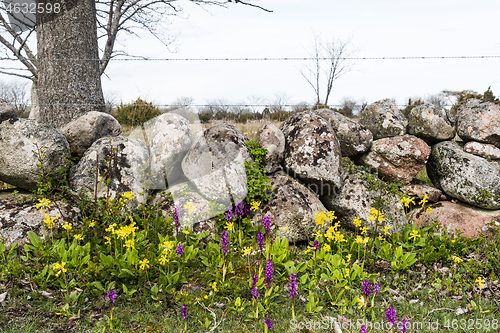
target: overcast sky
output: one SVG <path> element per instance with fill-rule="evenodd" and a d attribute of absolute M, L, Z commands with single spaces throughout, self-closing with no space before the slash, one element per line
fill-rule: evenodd
<path fill-rule="evenodd" d="M 131 37 L 121 38 L 117 47 L 131 54 L 154 58 L 189 58 L 306 57 L 310 51 L 315 33 L 327 40 L 333 37 L 344 40 L 350 39 L 357 57 L 439 56 L 465 56 L 500 55 L 500 40 L 499 27 L 500 1 L 496 0 L 375 0 L 261 0 L 254 2 L 274 11 L 270 13 L 249 6 L 235 5 L 224 8 L 211 6 L 203 8 L 183 0 L 183 18 L 176 18 L 170 26 L 171 33 L 177 36 L 177 53 L 170 52 L 163 44 L 147 33 L 141 34 L 141 38 Z M 129 102 L 139 97 L 161 104 L 168 104 L 180 97 L 192 97 L 197 105 L 216 99 L 224 99 L 230 102 L 251 102 L 250 95 L 272 101 L 276 94 L 289 97 L 289 103 L 314 102 L 314 92 L 300 73 L 307 66 L 305 61 L 112 61 L 102 79 L 104 92 L 118 101 Z M 330 101 L 335 104 L 347 96 L 370 103 L 383 98 L 395 98 L 398 103 L 405 103 L 408 97 L 435 94 L 444 89 L 451 90 L 471 89 L 483 93 L 490 85 L 496 96 L 500 95 L 500 58 L 487 59 L 407 60 L 358 60 L 353 70 L 335 82 Z"/>

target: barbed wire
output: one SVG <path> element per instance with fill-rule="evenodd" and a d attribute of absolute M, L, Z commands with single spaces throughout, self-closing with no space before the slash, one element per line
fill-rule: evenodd
<path fill-rule="evenodd" d="M 142 57 L 138 58 L 105 58 L 101 59 L 93 58 L 85 58 L 81 59 L 73 58 L 47 58 L 35 59 L 38 61 L 299 61 L 318 60 L 332 60 L 328 57 L 321 57 L 317 58 L 313 57 L 252 57 L 230 58 L 153 58 Z M 476 56 L 408 56 L 386 57 L 350 57 L 338 58 L 335 60 L 415 60 L 448 59 L 485 59 L 500 58 L 500 55 L 478 55 Z M 4 60 L 19 61 L 17 60 L 31 61 L 31 59 L 22 57 L 20 58 L 0 57 L 0 60 Z"/>
<path fill-rule="evenodd" d="M 134 104 L 123 104 L 123 106 L 152 107 L 150 106 L 157 107 L 171 108 L 172 110 L 179 109 L 185 109 L 193 107 L 195 108 L 208 107 L 216 108 L 227 107 L 269 107 L 267 108 L 276 107 L 292 107 L 303 106 L 308 108 L 313 107 L 313 105 L 297 103 L 298 104 L 228 104 L 194 104 L 190 105 L 180 106 L 176 104 Z M 38 106 L 110 106 L 117 107 L 120 105 L 111 103 L 92 104 L 88 103 L 50 103 L 46 104 L 22 104 L 27 107 Z M 341 108 L 346 106 L 344 105 L 337 104 L 333 105 L 329 105 L 324 108 Z M 356 104 L 354 105 L 350 105 L 348 106 L 354 108 L 359 107 L 367 106 L 370 104 Z M 396 107 L 418 106 L 419 105 L 401 104 L 396 105 Z M 443 107 L 452 107 L 452 104 L 440 105 Z"/>

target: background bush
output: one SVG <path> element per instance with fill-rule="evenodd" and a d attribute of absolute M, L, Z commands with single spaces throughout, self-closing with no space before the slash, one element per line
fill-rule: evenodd
<path fill-rule="evenodd" d="M 115 118 L 118 120 L 121 125 L 125 125 L 134 127 L 142 124 L 151 119 L 156 117 L 160 115 L 161 113 L 160 109 L 156 107 L 151 103 L 146 102 L 139 97 L 134 103 L 123 105 L 122 103 L 117 109 Z"/>

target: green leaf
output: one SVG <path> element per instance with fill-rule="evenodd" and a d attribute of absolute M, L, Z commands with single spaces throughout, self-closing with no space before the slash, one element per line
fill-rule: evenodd
<path fill-rule="evenodd" d="M 29 231 L 28 233 L 28 237 L 30 240 L 30 241 L 35 248 L 39 248 L 43 244 L 38 236 L 33 231 Z"/>

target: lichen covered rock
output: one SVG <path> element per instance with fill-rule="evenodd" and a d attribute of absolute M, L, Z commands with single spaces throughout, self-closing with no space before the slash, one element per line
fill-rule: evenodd
<path fill-rule="evenodd" d="M 441 141 L 453 139 L 456 135 L 455 126 L 455 118 L 448 110 L 428 103 L 414 107 L 409 114 L 408 129 L 409 134 L 419 137 L 429 144 L 434 144 Z"/>
<path fill-rule="evenodd" d="M 315 192 L 321 195 L 328 195 L 338 190 L 342 185 L 341 174 L 342 170 L 340 145 L 338 141 L 335 133 L 329 122 L 324 119 L 315 113 L 307 111 L 295 115 L 287 119 L 281 126 L 281 130 L 285 136 L 285 150 L 284 167 L 288 174 L 305 182 Z"/>
<path fill-rule="evenodd" d="M 388 137 L 401 136 L 406 133 L 408 122 L 405 116 L 397 107 L 394 102 L 388 99 L 383 99 L 385 100 L 378 101 L 368 106 L 360 112 L 360 117 L 359 122 L 371 131 L 374 140 Z"/>

